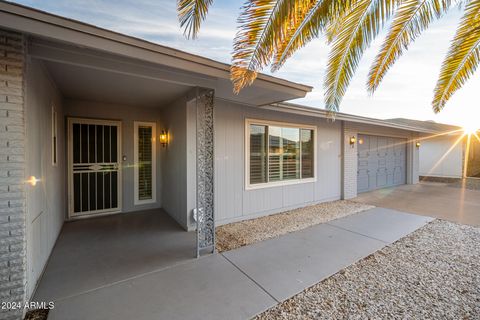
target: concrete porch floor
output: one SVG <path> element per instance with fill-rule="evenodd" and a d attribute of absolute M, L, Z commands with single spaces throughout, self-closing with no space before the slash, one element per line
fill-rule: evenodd
<path fill-rule="evenodd" d="M 127 240 L 121 239 L 126 227 L 119 229 L 116 240 L 111 238 L 109 247 L 114 247 L 119 258 L 110 253 L 108 267 L 101 266 L 107 247 L 95 248 L 102 238 L 93 231 L 91 240 L 84 239 L 85 234 L 73 231 L 60 240 L 51 262 L 48 266 L 37 295 L 34 301 L 54 299 L 56 307 L 49 313 L 49 320 L 62 319 L 135 319 L 139 320 L 156 319 L 248 319 L 329 276 L 423 226 L 433 219 L 388 209 L 376 208 L 364 212 L 224 253 L 204 256 L 199 259 L 190 259 L 193 247 L 184 240 L 185 246 L 173 242 L 161 241 L 155 236 L 148 237 L 151 254 L 185 249 L 185 255 L 179 255 L 182 262 L 166 267 L 161 267 L 162 254 L 150 257 L 146 251 L 140 254 L 132 252 L 142 244 L 141 237 L 136 240 L 128 235 Z M 121 269 L 125 258 L 130 266 L 128 270 L 140 270 L 137 275 L 123 280 L 107 283 L 106 279 L 119 279 L 117 267 Z M 87 269 L 75 265 L 78 260 L 73 249 L 78 243 L 89 243 L 82 246 L 81 256 L 96 261 L 91 263 L 81 262 Z M 136 229 L 154 233 L 154 227 L 137 225 Z M 151 260 L 157 260 L 158 270 L 142 273 L 155 267 Z M 140 224 L 158 219 L 148 215 Z M 130 243 L 126 252 L 122 249 L 124 243 Z M 102 222 L 97 231 L 106 230 Z M 68 281 L 70 289 L 66 288 L 62 281 Z M 62 252 L 67 255 L 62 264 Z M 134 265 L 141 265 L 145 262 L 149 268 Z M 124 270 L 122 274 L 132 274 Z M 65 271 L 68 276 L 60 274 Z M 87 289 L 87 282 L 91 289 Z"/>
<path fill-rule="evenodd" d="M 195 255 L 196 237 L 194 232 L 186 232 L 166 213 L 160 209 L 119 214 L 95 218 L 79 220 L 65 223 L 59 236 L 34 296 L 34 301 L 54 301 L 95 289 L 136 276 L 194 259 Z"/>
<path fill-rule="evenodd" d="M 387 208 L 443 219 L 462 224 L 467 224 L 475 226 L 480 226 L 480 190 L 470 190 L 463 188 L 450 187 L 443 183 L 422 182 L 414 185 L 404 185 L 396 187 L 381 189 L 361 194 L 353 200 L 359 202 Z"/>

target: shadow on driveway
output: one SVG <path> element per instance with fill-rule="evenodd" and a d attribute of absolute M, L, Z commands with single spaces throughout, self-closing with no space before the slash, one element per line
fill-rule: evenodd
<path fill-rule="evenodd" d="M 381 189 L 366 193 L 361 194 L 353 200 L 359 202 L 392 209 L 443 219 L 462 224 L 466 224 L 476 226 L 480 226 L 480 190 L 469 190 L 465 188 L 453 188 L 444 183 L 421 182 L 415 185 L 404 185 L 397 187 Z"/>

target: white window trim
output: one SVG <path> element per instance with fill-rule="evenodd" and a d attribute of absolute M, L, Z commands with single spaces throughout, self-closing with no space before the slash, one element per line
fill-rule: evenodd
<path fill-rule="evenodd" d="M 59 154 L 58 153 L 58 115 L 54 105 L 52 105 L 51 108 L 51 158 L 52 166 L 57 167 Z"/>
<path fill-rule="evenodd" d="M 317 182 L 317 127 L 310 125 L 294 123 L 290 123 L 274 121 L 257 119 L 245 118 L 245 160 L 245 190 L 252 190 L 266 188 L 277 187 L 300 184 Z M 281 181 L 268 182 L 264 183 L 250 184 L 250 124 L 285 127 L 291 128 L 306 129 L 313 130 L 313 141 L 314 139 L 313 147 L 314 159 L 313 178 L 296 179 Z"/>
<path fill-rule="evenodd" d="M 134 121 L 134 205 L 143 205 L 145 204 L 156 203 L 156 187 L 157 183 L 156 176 L 156 169 L 157 165 L 156 158 L 156 146 L 157 142 L 156 135 L 156 122 L 146 122 Z M 152 127 L 152 184 L 152 199 L 140 200 L 139 197 L 139 188 L 138 190 L 139 177 L 138 162 L 139 164 L 138 155 L 138 128 L 141 126 L 148 126 Z"/>

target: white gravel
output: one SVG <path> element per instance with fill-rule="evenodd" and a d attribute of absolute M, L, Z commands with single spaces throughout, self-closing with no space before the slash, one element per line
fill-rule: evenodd
<path fill-rule="evenodd" d="M 480 319 L 480 228 L 471 226 L 461 225 L 441 220 L 436 220 L 406 237 L 360 261 L 260 315 L 255 319 Z"/>
<path fill-rule="evenodd" d="M 326 222 L 369 209 L 374 208 L 374 206 L 363 204 L 345 200 L 340 200 L 305 207 L 268 216 L 220 226 L 216 228 L 216 247 L 219 252 L 231 250 L 243 246 L 275 237 L 295 231 L 301 230 L 314 225 Z"/>

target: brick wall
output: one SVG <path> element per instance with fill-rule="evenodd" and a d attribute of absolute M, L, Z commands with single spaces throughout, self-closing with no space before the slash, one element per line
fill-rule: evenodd
<path fill-rule="evenodd" d="M 0 301 L 23 302 L 25 298 L 25 284 L 26 280 L 25 259 L 26 250 L 25 245 L 25 178 L 24 174 L 25 158 L 24 142 L 25 138 L 24 111 L 24 71 L 25 43 L 23 35 L 0 29 L 0 297 Z M 17 319 L 22 317 L 23 310 L 9 311 L 2 310 L 0 315 L 2 319 Z"/>
<path fill-rule="evenodd" d="M 344 122 L 343 127 L 343 163 L 342 180 L 343 186 L 342 199 L 349 199 L 353 198 L 357 196 L 357 144 L 350 145 L 350 138 L 353 137 L 357 138 L 357 129 L 351 126 L 351 124 L 347 122 Z"/>

